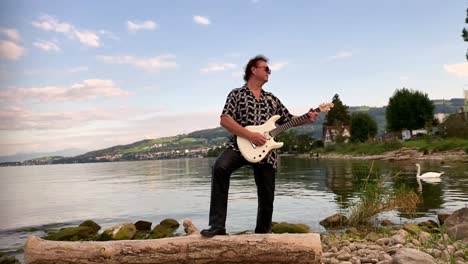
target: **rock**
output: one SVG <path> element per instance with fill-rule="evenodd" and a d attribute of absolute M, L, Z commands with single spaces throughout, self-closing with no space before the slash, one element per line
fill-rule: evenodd
<path fill-rule="evenodd" d="M 423 231 L 419 234 L 418 239 L 419 241 L 424 244 L 425 243 L 431 239 L 432 239 L 432 238 L 431 234 L 428 233 L 424 231 Z"/>
<path fill-rule="evenodd" d="M 423 244 L 418 240 L 413 238 L 412 240 L 411 238 L 411 243 L 416 246 L 420 246 Z"/>
<path fill-rule="evenodd" d="M 149 233 L 148 238 L 152 239 L 156 239 L 168 237 L 174 237 L 174 231 L 173 229 L 169 227 L 164 225 L 159 224 Z"/>
<path fill-rule="evenodd" d="M 392 226 L 395 224 L 389 220 L 382 220 L 380 223 L 381 226 Z"/>
<path fill-rule="evenodd" d="M 324 219 L 319 222 L 320 224 L 321 225 L 327 228 L 332 227 L 341 227 L 347 225 L 348 220 L 347 217 L 341 214 L 335 214 L 333 215 L 328 217 Z"/>
<path fill-rule="evenodd" d="M 393 257 L 393 264 L 419 264 L 423 263 L 428 264 L 436 264 L 435 260 L 433 257 L 426 253 L 420 251 L 416 249 L 406 248 L 402 248 L 397 251 Z"/>
<path fill-rule="evenodd" d="M 460 209 L 451 214 L 445 221 L 445 225 L 447 228 L 447 233 L 452 239 L 457 240 L 461 240 L 467 243 L 468 243 L 468 207 L 467 207 Z"/>
<path fill-rule="evenodd" d="M 133 239 L 134 240 L 140 240 L 147 239 L 149 235 L 150 231 L 146 230 L 137 230 L 137 231 L 134 236 Z"/>
<path fill-rule="evenodd" d="M 102 227 L 98 225 L 98 224 L 91 220 L 87 220 L 85 221 L 78 226 L 82 227 L 80 226 L 86 226 L 91 228 L 96 232 L 98 232 L 101 228 Z"/>
<path fill-rule="evenodd" d="M 62 241 L 69 241 L 88 240 L 95 236 L 98 233 L 94 229 L 88 226 L 80 226 L 78 227 L 73 227 L 63 228 L 58 231 L 50 231 L 46 236 L 42 237 L 47 240 Z"/>
<path fill-rule="evenodd" d="M 418 226 L 423 230 L 427 232 L 433 233 L 438 232 L 439 232 L 439 226 L 435 221 L 431 220 L 426 220 L 428 221 L 425 221 L 418 223 Z"/>
<path fill-rule="evenodd" d="M 294 224 L 285 222 L 281 222 L 272 226 L 272 232 L 275 233 L 279 234 L 286 233 L 309 233 L 310 229 L 310 227 L 304 224 Z"/>
<path fill-rule="evenodd" d="M 409 234 L 406 230 L 402 229 L 398 230 L 397 234 L 398 234 L 404 238 L 408 237 L 409 235 Z"/>
<path fill-rule="evenodd" d="M 345 233 L 350 234 L 360 235 L 359 234 L 359 230 L 358 232 L 357 228 L 353 227 L 351 227 L 347 229 Z"/>
<path fill-rule="evenodd" d="M 463 258 L 465 256 L 465 252 L 463 250 L 459 250 L 455 252 L 454 255 L 455 258 Z"/>
<path fill-rule="evenodd" d="M 174 230 L 174 231 L 177 230 L 177 229 L 180 225 L 176 220 L 172 219 L 165 219 L 161 221 L 160 224 L 161 225 L 165 226 Z"/>
<path fill-rule="evenodd" d="M 350 257 L 352 257 L 350 253 L 346 252 L 344 252 L 339 254 L 338 254 L 336 258 L 341 261 L 346 261 L 350 259 L 352 258 Z"/>
<path fill-rule="evenodd" d="M 448 228 L 446 232 L 447 232 L 448 236 L 454 240 L 460 240 L 466 243 L 468 243 L 468 222 L 466 223 L 461 224 Z"/>
<path fill-rule="evenodd" d="M 375 242 L 379 245 L 384 246 L 389 244 L 391 240 L 389 239 L 391 238 L 381 238 L 379 239 Z"/>
<path fill-rule="evenodd" d="M 417 235 L 422 231 L 419 227 L 418 225 L 411 223 L 407 223 L 403 225 L 403 229 L 409 232 L 410 234 Z"/>
<path fill-rule="evenodd" d="M 440 213 L 436 216 L 438 217 L 439 224 L 442 225 L 446 222 L 444 221 L 451 215 L 448 213 Z"/>
<path fill-rule="evenodd" d="M 407 242 L 406 241 L 401 235 L 395 235 L 390 238 L 391 239 L 391 243 L 395 245 L 395 244 L 399 244 L 403 245 Z"/>
<path fill-rule="evenodd" d="M 370 232 L 370 233 L 366 235 L 365 239 L 371 241 L 375 241 L 379 239 L 380 237 L 377 233 L 373 232 Z"/>
<path fill-rule="evenodd" d="M 151 230 L 152 223 L 147 221 L 140 220 L 138 221 L 134 224 L 137 230 L 140 231 L 144 231 L 149 230 L 147 231 Z"/>
<path fill-rule="evenodd" d="M 445 224 L 447 227 L 451 227 L 462 223 L 468 222 L 468 207 L 465 207 L 454 212 L 445 220 Z"/>
<path fill-rule="evenodd" d="M 137 230 L 136 229 L 135 225 L 132 223 L 124 223 L 113 226 L 109 229 L 105 230 L 101 235 L 101 239 L 104 240 L 103 238 L 110 238 L 110 240 L 128 240 L 132 239 L 135 235 Z"/>

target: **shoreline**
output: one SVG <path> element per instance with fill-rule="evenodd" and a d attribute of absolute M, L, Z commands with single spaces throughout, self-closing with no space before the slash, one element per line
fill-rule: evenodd
<path fill-rule="evenodd" d="M 386 152 L 382 154 L 350 154 L 328 153 L 295 154 L 282 154 L 279 156 L 296 156 L 300 158 L 307 158 L 330 159 L 347 159 L 370 160 L 387 160 L 391 161 L 418 160 L 429 160 L 450 161 L 457 162 L 468 163 L 468 155 L 462 150 L 457 150 L 443 151 L 424 153 L 419 151 L 415 148 L 409 148 L 406 147 L 393 151 Z M 318 154 L 318 157 L 315 156 Z"/>

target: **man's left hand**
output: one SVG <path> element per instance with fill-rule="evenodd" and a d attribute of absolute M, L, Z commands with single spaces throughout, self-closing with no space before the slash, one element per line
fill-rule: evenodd
<path fill-rule="evenodd" d="M 310 109 L 308 113 L 309 118 L 304 122 L 307 123 L 311 123 L 315 122 L 317 118 L 319 113 L 315 111 L 313 110 L 315 109 Z"/>

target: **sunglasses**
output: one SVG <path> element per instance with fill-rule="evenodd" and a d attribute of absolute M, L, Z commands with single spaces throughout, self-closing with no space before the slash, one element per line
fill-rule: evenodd
<path fill-rule="evenodd" d="M 271 74 L 271 69 L 267 66 L 264 66 L 260 67 L 255 67 L 258 68 L 264 68 L 267 73 Z"/>

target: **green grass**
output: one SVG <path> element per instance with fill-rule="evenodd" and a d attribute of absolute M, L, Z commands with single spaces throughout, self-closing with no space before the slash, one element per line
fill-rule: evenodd
<path fill-rule="evenodd" d="M 350 206 L 349 210 L 348 225 L 353 226 L 368 225 L 378 215 L 383 212 L 395 210 L 397 209 L 408 214 L 415 212 L 416 208 L 422 201 L 420 196 L 404 185 L 393 189 L 388 187 L 385 183 L 389 180 L 390 176 L 383 176 L 376 173 L 372 173 L 373 163 L 367 177 L 361 185 L 357 201 Z"/>
<path fill-rule="evenodd" d="M 468 139 L 451 138 L 449 139 L 432 139 L 428 138 L 428 139 L 415 140 L 402 142 L 394 141 L 382 143 L 369 142 L 365 143 L 359 143 L 337 144 L 329 146 L 324 149 L 324 152 L 330 153 L 347 154 L 358 155 L 365 154 L 369 155 L 382 154 L 386 152 L 396 150 L 402 147 L 416 148 L 420 151 L 437 151 L 460 150 L 468 151 Z"/>

